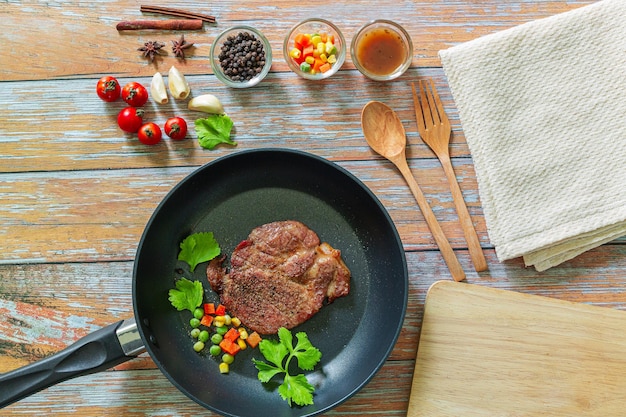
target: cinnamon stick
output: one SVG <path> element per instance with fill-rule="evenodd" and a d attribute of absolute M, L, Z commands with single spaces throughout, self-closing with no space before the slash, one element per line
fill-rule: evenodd
<path fill-rule="evenodd" d="M 183 19 L 179 20 L 146 20 L 124 21 L 119 22 L 116 26 L 118 31 L 131 30 L 143 30 L 147 29 L 168 30 L 201 30 L 203 27 L 203 21 L 199 19 Z"/>
<path fill-rule="evenodd" d="M 140 5 L 140 11 L 143 12 L 154 13 L 178 17 L 193 19 L 199 19 L 211 23 L 215 23 L 215 17 L 213 16 L 199 13 L 186 11 L 186 10 L 170 8 L 169 7 L 146 5 Z"/>

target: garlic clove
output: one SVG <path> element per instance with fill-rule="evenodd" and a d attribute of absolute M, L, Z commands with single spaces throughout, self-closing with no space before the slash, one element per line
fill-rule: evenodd
<path fill-rule="evenodd" d="M 188 97 L 190 92 L 190 88 L 188 83 L 184 76 L 176 67 L 172 66 L 169 71 L 168 76 L 168 81 L 170 92 L 175 99 L 184 99 Z"/>
<path fill-rule="evenodd" d="M 211 94 L 206 94 L 194 97 L 188 102 L 188 109 L 190 110 L 199 111 L 207 113 L 222 114 L 224 113 L 224 109 L 222 104 L 219 99 L 215 96 Z"/>
<path fill-rule="evenodd" d="M 164 80 L 160 72 L 156 72 L 152 78 L 150 89 L 151 97 L 152 95 L 153 100 L 159 104 L 166 104 L 169 100 L 167 94 L 165 85 Z"/>

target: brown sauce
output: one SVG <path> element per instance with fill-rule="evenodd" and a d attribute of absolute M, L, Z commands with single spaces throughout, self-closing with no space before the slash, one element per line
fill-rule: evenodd
<path fill-rule="evenodd" d="M 394 31 L 387 28 L 375 28 L 365 33 L 357 44 L 356 52 L 358 60 L 362 67 L 372 74 L 382 76 L 393 73 L 405 61 L 406 57 L 405 45 L 401 36 Z"/>

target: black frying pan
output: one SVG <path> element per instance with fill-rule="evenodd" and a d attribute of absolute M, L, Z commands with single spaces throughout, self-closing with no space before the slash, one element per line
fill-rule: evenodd
<path fill-rule="evenodd" d="M 123 321 L 94 332 L 53 356 L 0 376 L 0 406 L 4 406 L 51 385 L 70 378 L 106 369 L 132 358 L 146 349 L 167 378 L 180 390 L 202 406 L 226 416 L 313 416 L 327 411 L 351 397 L 370 380 L 383 364 L 394 346 L 402 326 L 407 303 L 408 273 L 402 244 L 391 218 L 372 192 L 350 173 L 325 159 L 302 152 L 282 149 L 263 149 L 238 152 L 218 159 L 198 169 L 178 184 L 162 201 L 149 221 L 139 244 L 133 274 L 134 319 Z M 218 363 L 207 355 L 194 353 L 189 333 L 190 312 L 178 312 L 170 304 L 167 294 L 180 276 L 203 281 L 208 299 L 218 300 L 207 283 L 202 263 L 192 275 L 185 263 L 177 261 L 180 242 L 189 234 L 202 231 L 213 232 L 224 253 L 229 255 L 254 227 L 268 222 L 288 219 L 300 220 L 318 233 L 320 239 L 341 250 L 343 258 L 352 273 L 350 294 L 325 307 L 311 319 L 293 330 L 306 332 L 313 344 L 322 351 L 322 360 L 308 378 L 316 387 L 313 406 L 291 407 L 276 392 L 278 383 L 261 384 L 251 358 L 263 359 L 258 349 L 248 349 L 239 353 L 227 376 L 219 374 Z"/>

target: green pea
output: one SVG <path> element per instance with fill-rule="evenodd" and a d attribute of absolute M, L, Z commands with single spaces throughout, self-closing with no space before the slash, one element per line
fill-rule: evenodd
<path fill-rule="evenodd" d="M 234 356 L 227 353 L 222 356 L 222 360 L 224 363 L 231 364 L 234 362 Z"/>
<path fill-rule="evenodd" d="M 199 341 L 193 345 L 193 349 L 197 352 L 199 352 L 203 350 L 205 346 L 205 344 L 203 342 Z"/>
<path fill-rule="evenodd" d="M 217 345 L 212 345 L 209 350 L 209 353 L 213 356 L 217 356 L 221 354 L 222 353 L 222 349 Z"/>
<path fill-rule="evenodd" d="M 207 330 L 203 330 L 199 333 L 198 340 L 204 343 L 206 343 L 209 339 L 209 333 Z"/>
<path fill-rule="evenodd" d="M 190 324 L 192 328 L 196 328 L 199 327 L 200 323 L 200 320 L 194 317 L 195 318 L 190 319 Z"/>
<path fill-rule="evenodd" d="M 203 318 L 204 314 L 204 310 L 199 308 L 196 308 L 193 314 L 196 319 L 200 320 Z"/>
<path fill-rule="evenodd" d="M 216 330 L 218 334 L 222 335 L 222 336 L 228 332 L 229 328 L 227 326 L 223 326 L 221 327 L 217 327 Z"/>
<path fill-rule="evenodd" d="M 217 345 L 223 340 L 223 336 L 217 333 L 213 335 L 212 334 L 211 341 L 212 343 Z"/>
<path fill-rule="evenodd" d="M 199 336 L 201 332 L 200 329 L 196 328 L 195 328 L 191 330 L 191 336 L 195 339 L 197 339 Z"/>

